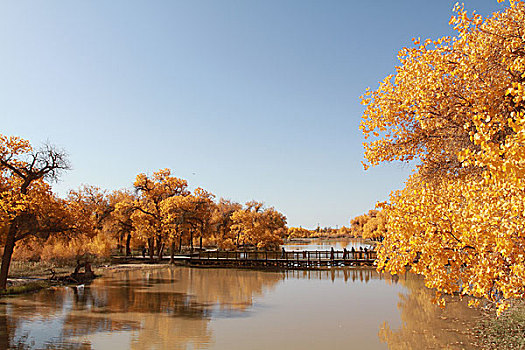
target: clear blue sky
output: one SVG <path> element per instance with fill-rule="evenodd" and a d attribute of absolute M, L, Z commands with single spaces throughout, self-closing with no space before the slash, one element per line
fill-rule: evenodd
<path fill-rule="evenodd" d="M 82 184 L 97 185 L 107 189 L 130 187 L 136 174 L 168 167 L 178 176 L 188 180 L 192 188 L 200 186 L 222 197 L 242 202 L 257 199 L 287 214 L 289 225 L 306 227 L 348 225 L 349 219 L 373 208 L 376 202 L 387 199 L 391 191 L 402 187 L 411 170 L 407 165 L 394 164 L 364 171 L 360 162 L 363 158 L 362 139 L 358 127 L 363 109 L 358 98 L 368 86 L 375 88 L 378 82 L 393 71 L 398 50 L 411 44 L 411 37 L 435 38 L 452 33 L 448 25 L 454 1 L 309 1 L 305 0 L 213 1 L 17 1 L 0 3 L 0 133 L 27 138 L 37 145 L 47 140 L 68 151 L 73 168 L 54 189 L 62 195 Z M 494 0 L 465 1 L 467 8 L 485 15 L 503 7 Z"/>

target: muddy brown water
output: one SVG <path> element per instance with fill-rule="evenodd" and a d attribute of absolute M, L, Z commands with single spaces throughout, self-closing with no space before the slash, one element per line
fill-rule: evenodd
<path fill-rule="evenodd" d="M 432 304 L 433 292 L 425 288 L 420 278 L 409 274 L 398 278 L 378 273 L 371 268 L 276 272 L 230 269 L 171 267 L 162 267 L 108 273 L 88 286 L 56 288 L 22 296 L 0 299 L 0 349 L 211 349 L 474 349 L 469 331 L 479 317 L 478 311 L 467 308 L 466 302 L 452 299 L 444 310 Z"/>

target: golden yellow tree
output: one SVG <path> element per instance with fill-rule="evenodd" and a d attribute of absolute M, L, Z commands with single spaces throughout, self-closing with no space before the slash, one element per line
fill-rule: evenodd
<path fill-rule="evenodd" d="M 353 237 L 363 237 L 364 227 L 370 218 L 367 214 L 363 214 L 356 217 L 350 220 L 350 230 Z"/>
<path fill-rule="evenodd" d="M 128 256 L 131 254 L 131 242 L 132 234 L 134 230 L 132 216 L 133 212 L 136 210 L 135 206 L 136 196 L 131 191 L 123 190 L 118 190 L 111 193 L 108 198 L 109 204 L 111 211 L 110 217 L 107 221 L 107 229 L 117 237 L 119 251 L 123 246 L 125 249 L 125 255 Z"/>
<path fill-rule="evenodd" d="M 185 196 L 176 196 L 168 198 L 161 203 L 161 209 L 163 229 L 168 235 L 168 239 L 171 244 L 171 258 L 173 261 L 173 254 L 177 238 L 179 241 L 179 250 L 182 250 L 182 238 L 184 232 L 188 232 L 190 251 L 193 251 L 194 237 L 200 237 L 200 249 L 202 249 L 202 240 L 204 235 L 210 231 L 210 222 L 213 205 L 213 200 L 214 196 L 201 188 L 197 188 L 193 194 L 189 194 Z"/>
<path fill-rule="evenodd" d="M 56 198 L 47 182 L 56 179 L 61 171 L 69 168 L 65 153 L 45 144 L 41 149 L 33 149 L 28 141 L 17 137 L 8 137 L 0 135 L 0 231 L 4 247 L 0 272 L 0 289 L 6 289 L 8 272 L 16 242 L 22 240 L 31 235 L 44 239 L 55 233 L 71 230 L 75 226 L 69 219 L 68 212 L 65 201 Z"/>
<path fill-rule="evenodd" d="M 197 188 L 194 192 L 192 197 L 194 198 L 194 206 L 192 220 L 195 224 L 196 228 L 196 232 L 199 238 L 199 247 L 202 251 L 203 247 L 203 238 L 207 238 L 210 236 L 212 227 L 211 228 L 211 223 L 212 211 L 214 207 L 214 203 L 213 200 L 215 196 L 211 193 L 201 188 Z"/>
<path fill-rule="evenodd" d="M 510 5 L 503 11 L 486 18 L 476 14 L 469 16 L 463 6 L 455 5 L 455 15 L 450 19 L 458 36 L 424 41 L 414 39 L 415 47 L 402 49 L 399 56 L 401 63 L 394 75 L 387 77 L 375 91 L 367 91 L 362 100 L 366 107 L 361 126 L 366 138 L 371 138 L 365 145 L 366 167 L 385 161 L 418 159 L 417 173 L 412 176 L 404 189 L 393 194 L 389 203 L 384 205 L 388 220 L 388 233 L 379 255 L 379 266 L 397 274 L 410 265 L 415 272 L 425 275 L 427 285 L 443 292 L 459 292 L 485 298 L 499 303 L 502 309 L 507 298 L 525 298 L 525 236 L 524 232 L 525 116 L 525 8 L 522 1 L 510 1 Z"/>
<path fill-rule="evenodd" d="M 288 239 L 297 238 L 309 238 L 312 232 L 310 230 L 300 227 L 290 227 L 287 233 Z"/>
<path fill-rule="evenodd" d="M 114 240 L 107 224 L 112 210 L 106 192 L 100 188 L 95 186 L 83 185 L 77 190 L 70 191 L 67 200 L 67 206 L 70 213 L 70 219 L 74 224 L 75 230 L 66 235 L 49 239 L 44 248 L 42 254 L 43 260 L 77 260 L 77 265 L 88 262 L 94 258 L 99 257 L 108 257 L 111 253 L 111 249 L 114 244 Z"/>
<path fill-rule="evenodd" d="M 273 208 L 263 209 L 263 204 L 255 201 L 246 202 L 246 208 L 234 212 L 231 216 L 232 224 L 231 229 L 236 235 L 236 245 L 252 245 L 258 248 L 276 248 L 283 242 L 282 239 L 287 231 L 286 224 L 286 217 Z"/>
<path fill-rule="evenodd" d="M 224 249 L 233 249 L 235 245 L 235 234 L 231 230 L 232 223 L 231 215 L 236 211 L 242 209 L 242 205 L 222 198 L 213 207 L 212 212 L 211 223 L 213 230 L 214 239 L 219 248 Z"/>
<path fill-rule="evenodd" d="M 171 176 L 171 171 L 168 169 L 163 169 L 156 172 L 150 177 L 145 174 L 141 174 L 137 175 L 134 186 L 138 194 L 138 198 L 135 203 L 136 209 L 132 215 L 132 219 L 136 234 L 148 241 L 150 259 L 153 259 L 155 247 L 157 247 L 157 255 L 161 257 L 164 246 L 163 241 L 165 232 L 162 224 L 163 218 L 161 208 L 161 203 L 165 200 L 171 197 L 188 195 L 187 184 L 186 180 Z"/>
<path fill-rule="evenodd" d="M 375 210 L 370 210 L 368 214 L 369 218 L 367 222 L 363 226 L 362 231 L 362 237 L 366 239 L 378 240 L 382 240 L 386 234 L 387 228 L 387 217 L 385 211 L 379 210 L 381 211 Z"/>

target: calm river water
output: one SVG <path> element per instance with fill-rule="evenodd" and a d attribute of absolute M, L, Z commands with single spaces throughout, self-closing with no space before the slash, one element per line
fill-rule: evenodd
<path fill-rule="evenodd" d="M 83 288 L 62 287 L 18 297 L 0 299 L 0 349 L 222 349 L 473 349 L 467 331 L 477 321 L 478 313 L 457 300 L 450 300 L 445 311 L 432 304 L 433 292 L 424 288 L 421 279 L 411 275 L 394 278 L 376 272 L 371 268 L 275 272 L 228 269 L 172 267 L 160 267 L 109 273 Z"/>

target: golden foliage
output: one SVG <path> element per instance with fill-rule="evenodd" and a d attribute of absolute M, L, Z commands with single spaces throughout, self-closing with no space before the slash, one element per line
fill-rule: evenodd
<path fill-rule="evenodd" d="M 312 233 L 313 232 L 309 230 L 301 227 L 289 227 L 287 235 L 289 236 L 286 238 L 290 239 L 297 238 L 307 238 L 311 237 Z"/>
<path fill-rule="evenodd" d="M 150 257 L 162 255 L 166 244 L 171 244 L 172 255 L 177 242 L 181 250 L 184 236 L 192 250 L 195 239 L 199 239 L 200 246 L 206 243 L 229 249 L 239 245 L 239 236 L 247 244 L 263 247 L 274 247 L 279 244 L 285 231 L 286 218 L 272 208 L 262 210 L 262 203 L 250 202 L 244 211 L 240 204 L 221 199 L 218 203 L 214 203 L 214 195 L 201 188 L 189 192 L 186 180 L 172 176 L 170 169 L 162 169 L 150 175 L 138 174 L 134 183 L 135 193 L 123 189 L 110 193 L 98 187 L 85 185 L 69 193 L 65 200 L 54 196 L 48 180 L 56 179 L 59 171 L 69 168 L 64 154 L 47 145 L 35 151 L 28 141 L 20 138 L 0 135 L 0 240 L 4 247 L 4 256 L 0 273 L 0 288 L 5 288 L 10 261 L 13 251 L 16 259 L 57 261 L 87 259 L 109 256 L 115 244 L 120 251 L 125 245 L 127 256 L 131 251 L 131 245 L 142 247 L 147 243 Z"/>
<path fill-rule="evenodd" d="M 371 210 L 366 214 L 361 215 L 354 218 L 350 221 L 351 225 L 350 227 L 350 231 L 353 237 L 369 238 L 370 239 L 380 240 L 386 235 L 387 217 L 385 211 Z"/>
<path fill-rule="evenodd" d="M 510 1 L 510 5 L 503 11 L 486 18 L 476 14 L 469 16 L 463 6 L 456 5 L 451 22 L 458 36 L 424 41 L 414 40 L 415 47 L 402 49 L 399 55 L 401 63 L 394 75 L 386 78 L 376 91 L 368 91 L 361 100 L 366 107 L 361 126 L 366 138 L 371 139 L 365 143 L 366 166 L 394 160 L 408 161 L 418 159 L 417 172 L 409 180 L 405 189 L 392 194 L 390 203 L 383 205 L 388 218 L 388 233 L 380 251 L 380 267 L 399 274 L 409 266 L 426 277 L 426 285 L 446 293 L 459 292 L 499 302 L 509 298 L 525 298 L 525 237 L 524 233 L 525 173 L 525 8 L 522 1 Z"/>
<path fill-rule="evenodd" d="M 274 248 L 283 243 L 282 239 L 286 232 L 286 217 L 273 208 L 263 209 L 263 203 L 252 201 L 246 203 L 245 209 L 241 209 L 234 212 L 231 216 L 232 224 L 230 230 L 236 234 L 236 245 L 253 245 L 259 248 Z"/>

